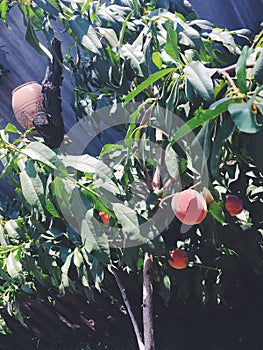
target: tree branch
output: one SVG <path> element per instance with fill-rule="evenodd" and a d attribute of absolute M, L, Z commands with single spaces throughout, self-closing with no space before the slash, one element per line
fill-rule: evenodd
<path fill-rule="evenodd" d="M 230 85 L 233 89 L 234 93 L 238 94 L 239 96 L 240 92 L 240 91 L 235 84 L 233 80 L 230 76 L 228 72 L 224 69 L 220 69 L 219 71 L 218 69 L 219 74 L 223 76 L 229 83 Z"/>
<path fill-rule="evenodd" d="M 254 48 L 255 48 L 262 38 L 263 36 L 263 29 L 258 35 L 258 36 L 254 41 L 251 47 Z"/>
<path fill-rule="evenodd" d="M 127 296 L 126 291 L 118 275 L 117 271 L 113 271 L 113 273 L 119 289 L 120 291 L 125 305 L 131 320 L 136 337 L 138 345 L 139 350 L 146 350 L 143 342 L 142 338 L 137 322 L 133 313 Z"/>

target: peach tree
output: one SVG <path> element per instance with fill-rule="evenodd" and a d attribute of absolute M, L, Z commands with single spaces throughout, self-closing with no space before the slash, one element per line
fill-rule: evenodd
<path fill-rule="evenodd" d="M 262 180 L 263 164 L 260 150 L 263 146 L 262 114 L 263 110 L 263 69 L 262 32 L 254 37 L 246 30 L 229 31 L 217 28 L 208 21 L 197 19 L 190 5 L 184 1 L 166 1 L 152 2 L 136 0 L 70 2 L 62 1 L 35 0 L 12 2 L 12 6 L 19 6 L 24 15 L 26 26 L 26 38 L 39 54 L 52 56 L 51 46 L 59 23 L 74 43 L 64 55 L 62 65 L 73 76 L 72 103 L 77 126 L 68 132 L 73 144 L 52 151 L 39 140 L 33 140 L 29 133 L 22 133 L 9 123 L 0 135 L 1 159 L 5 169 L 0 177 L 7 177 L 18 194 L 14 204 L 6 203 L 1 206 L 0 247 L 1 306 L 24 323 L 17 299 L 21 294 L 30 298 L 36 298 L 44 287 L 47 292 L 55 289 L 62 294 L 67 290 L 76 293 L 82 288 L 90 302 L 94 301 L 94 292 L 103 289 L 109 282 L 121 285 L 120 272 L 144 285 L 144 341 L 137 323 L 133 320 L 139 348 L 154 349 L 152 329 L 152 298 L 162 297 L 164 305 L 196 303 L 208 308 L 241 305 L 246 298 L 242 293 L 247 275 L 258 286 L 262 273 L 262 213 L 263 187 Z M 192 188 L 207 198 L 207 213 L 195 225 L 186 225 L 174 215 L 171 205 L 175 193 Z M 187 254 L 188 267 L 180 270 L 173 268 L 169 251 L 180 249 Z M 232 216 L 225 207 L 226 195 L 238 196 L 243 206 L 242 212 Z M 1 17 L 4 22 L 11 5 L 1 1 Z M 102 146 L 92 155 L 88 152 L 95 139 Z M 106 136 L 108 131 L 120 141 L 110 143 Z M 81 136 L 85 147 L 78 146 L 76 155 L 74 146 Z M 259 303 L 259 294 L 255 287 L 253 303 Z M 9 331 L 1 319 L 2 333 Z M 45 42 L 40 42 L 38 32 L 44 34 Z"/>

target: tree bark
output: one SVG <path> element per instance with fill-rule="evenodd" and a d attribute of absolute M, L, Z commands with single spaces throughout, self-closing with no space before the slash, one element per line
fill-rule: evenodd
<path fill-rule="evenodd" d="M 144 257 L 143 276 L 143 316 L 144 336 L 144 340 L 145 350 L 155 350 L 154 334 L 153 315 L 153 285 L 152 281 L 153 265 L 153 257 L 150 253 L 146 252 Z"/>

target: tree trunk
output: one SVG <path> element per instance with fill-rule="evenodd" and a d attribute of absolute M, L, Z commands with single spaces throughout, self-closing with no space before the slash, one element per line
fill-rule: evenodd
<path fill-rule="evenodd" d="M 143 276 L 143 316 L 144 336 L 144 340 L 145 350 L 155 350 L 154 336 L 153 319 L 153 285 L 152 281 L 153 265 L 153 257 L 150 253 L 146 252 L 144 257 Z"/>

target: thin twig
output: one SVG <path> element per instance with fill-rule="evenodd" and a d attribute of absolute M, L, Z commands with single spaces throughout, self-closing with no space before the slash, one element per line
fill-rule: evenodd
<path fill-rule="evenodd" d="M 238 65 L 234 64 L 232 65 L 231 65 L 227 67 L 220 69 L 219 70 L 219 74 L 221 70 L 222 70 L 229 73 L 234 71 L 236 70 L 236 66 Z M 253 68 L 255 66 L 256 62 L 250 62 L 252 63 L 247 63 L 246 66 L 246 68 Z"/>
<path fill-rule="evenodd" d="M 153 190 L 159 190 L 161 186 L 161 172 L 162 156 L 163 152 L 162 145 L 162 133 L 160 129 L 157 129 L 156 132 L 156 139 L 157 147 L 156 152 L 157 164 L 156 168 L 152 181 L 152 186 Z"/>
<path fill-rule="evenodd" d="M 165 191 L 173 184 L 174 184 L 175 181 L 174 178 L 170 177 L 166 182 L 162 188 L 163 191 Z"/>
<path fill-rule="evenodd" d="M 219 272 L 222 270 L 219 268 L 217 268 L 201 264 L 195 263 L 193 263 L 193 266 L 200 267 L 198 268 L 203 268 L 209 270 L 211 270 Z"/>
<path fill-rule="evenodd" d="M 240 94 L 240 90 L 237 87 L 227 71 L 223 69 L 219 69 L 221 70 L 218 70 L 218 73 L 225 77 L 225 78 L 229 83 L 231 87 L 232 87 L 234 92 L 238 95 Z"/>
<path fill-rule="evenodd" d="M 254 48 L 255 48 L 260 41 L 263 37 L 263 29 L 258 35 L 258 36 L 254 41 L 251 47 Z"/>
<path fill-rule="evenodd" d="M 153 107 L 155 106 L 155 103 L 152 104 L 148 107 L 150 108 L 147 108 L 144 114 L 140 123 L 140 126 L 147 124 L 148 120 L 149 121 Z"/>
<path fill-rule="evenodd" d="M 139 350 L 145 350 L 145 347 L 142 338 L 141 333 L 138 326 L 137 322 L 133 313 L 127 296 L 125 288 L 122 283 L 116 271 L 112 271 L 119 289 L 121 293 L 123 300 L 127 310 L 132 323 L 133 327 L 136 337 L 138 345 Z"/>
<path fill-rule="evenodd" d="M 143 170 L 146 180 L 147 185 L 149 190 L 152 191 L 153 191 L 153 188 L 151 179 L 148 169 L 144 168 L 143 169 Z"/>

